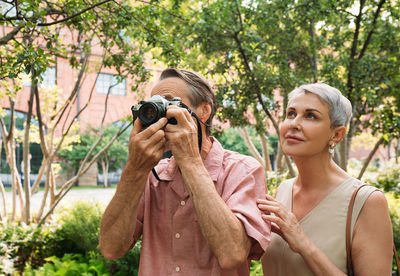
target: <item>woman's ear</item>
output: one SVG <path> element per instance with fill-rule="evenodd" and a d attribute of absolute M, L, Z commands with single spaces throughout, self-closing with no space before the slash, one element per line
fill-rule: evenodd
<path fill-rule="evenodd" d="M 334 127 L 333 134 L 333 138 L 332 136 L 331 141 L 335 143 L 336 146 L 344 137 L 346 133 L 346 128 L 344 126 L 340 126 L 335 128 Z"/>
<path fill-rule="evenodd" d="M 206 122 L 209 118 L 211 114 L 211 105 L 209 103 L 203 102 L 196 108 L 196 112 L 195 112 L 198 117 L 199 117 L 201 121 Z"/>

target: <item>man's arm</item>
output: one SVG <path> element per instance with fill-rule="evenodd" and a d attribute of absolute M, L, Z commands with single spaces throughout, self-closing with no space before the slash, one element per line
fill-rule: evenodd
<path fill-rule="evenodd" d="M 248 258 L 251 246 L 251 241 L 247 234 L 243 225 L 239 219 L 234 214 L 220 196 L 216 190 L 214 184 L 205 168 L 201 159 L 184 162 L 180 167 L 186 188 L 192 199 L 200 228 L 211 250 L 217 258 L 222 269 L 232 269 L 245 262 Z"/>
<path fill-rule="evenodd" d="M 166 131 L 166 137 L 170 144 L 173 155 L 181 171 L 185 187 L 193 202 L 200 228 L 211 250 L 218 260 L 220 266 L 224 269 L 232 269 L 245 262 L 249 254 L 251 246 L 251 241 L 247 234 L 243 225 L 227 205 L 218 193 L 210 176 L 204 165 L 198 148 L 196 124 L 190 114 L 185 110 L 181 108 L 169 107 L 167 114 L 168 118 L 175 117 L 178 123 L 177 125 L 167 125 L 165 129 Z"/>
<path fill-rule="evenodd" d="M 138 206 L 146 184 L 148 175 L 151 170 L 161 159 L 165 146 L 165 140 L 163 128 L 167 120 L 164 117 L 157 122 L 141 132 L 142 125 L 137 119 L 130 135 L 129 146 L 129 158 L 127 163 L 123 170 L 116 192 L 114 196 L 103 214 L 100 226 L 100 233 L 99 246 L 100 250 L 105 257 L 109 259 L 116 259 L 122 257 L 134 242 L 133 236 L 136 226 Z"/>
<path fill-rule="evenodd" d="M 100 228 L 99 248 L 103 255 L 108 259 L 117 259 L 123 256 L 133 243 L 133 234 L 136 228 L 137 214 L 137 210 L 146 182 L 148 174 L 139 171 L 135 171 L 131 169 L 129 164 L 127 164 L 123 171 L 115 194 L 105 211 L 102 217 Z M 136 182 L 137 185 L 128 185 Z"/>

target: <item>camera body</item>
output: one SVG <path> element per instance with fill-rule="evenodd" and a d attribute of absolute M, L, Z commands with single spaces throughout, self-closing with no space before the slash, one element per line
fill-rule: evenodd
<path fill-rule="evenodd" d="M 178 97 L 173 98 L 171 101 L 166 99 L 164 96 L 158 95 L 154 95 L 147 101 L 141 101 L 137 104 L 131 107 L 132 114 L 135 121 L 138 117 L 141 123 L 142 123 L 143 127 L 147 127 L 156 122 L 161 118 L 166 116 L 167 107 L 172 105 L 188 108 L 183 104 L 182 100 Z M 178 124 L 175 118 L 168 119 L 168 123 L 173 124 Z"/>

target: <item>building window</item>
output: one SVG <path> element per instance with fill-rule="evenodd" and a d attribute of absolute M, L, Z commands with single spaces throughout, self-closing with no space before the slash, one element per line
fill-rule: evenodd
<path fill-rule="evenodd" d="M 38 85 L 39 87 L 43 87 L 50 88 L 56 86 L 56 68 L 54 67 L 48 67 L 44 73 L 42 73 L 42 78 L 43 78 L 41 82 L 40 81 Z M 23 76 L 24 84 L 22 85 L 27 86 L 31 86 L 31 80 L 30 75 L 25 75 Z"/>
<path fill-rule="evenodd" d="M 126 79 L 122 79 L 121 83 L 120 81 L 119 83 L 118 78 L 116 75 L 100 73 L 98 76 L 96 84 L 96 92 L 99 94 L 107 94 L 111 86 L 110 95 L 117 95 L 122 96 L 126 95 Z"/>

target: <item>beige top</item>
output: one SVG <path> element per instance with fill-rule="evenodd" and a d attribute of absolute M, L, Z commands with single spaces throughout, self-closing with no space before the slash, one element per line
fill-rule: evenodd
<path fill-rule="evenodd" d="M 334 264 L 347 274 L 346 261 L 345 228 L 348 207 L 353 191 L 362 184 L 358 179 L 350 178 L 338 186 L 305 216 L 301 219 L 300 224 L 304 232 L 312 241 L 317 247 L 321 249 Z M 300 276 L 313 274 L 304 261 L 300 254 L 293 252 L 285 241 L 278 235 L 273 233 L 271 237 L 271 242 L 262 258 L 264 276 L 274 276 L 281 275 L 288 276 L 293 275 Z M 294 179 L 295 178 L 282 182 L 278 189 L 276 199 L 281 202 L 290 210 L 292 210 L 292 194 Z M 371 186 L 365 186 L 358 193 L 354 205 L 351 227 L 352 230 L 363 205 L 371 193 L 378 189 Z"/>

